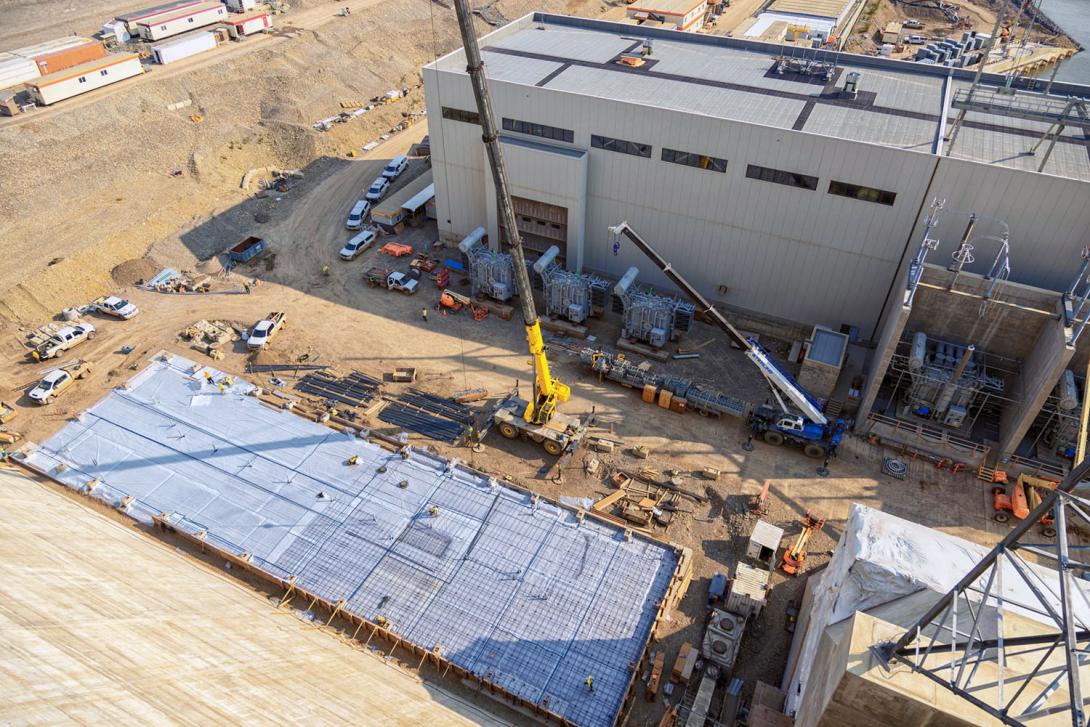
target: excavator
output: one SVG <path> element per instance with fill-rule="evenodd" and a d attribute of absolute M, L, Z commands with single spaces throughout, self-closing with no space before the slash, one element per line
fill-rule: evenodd
<path fill-rule="evenodd" d="M 579 418 L 557 411 L 558 404 L 569 400 L 570 388 L 551 374 L 544 341 L 535 305 L 510 188 L 480 51 L 468 0 L 455 0 L 454 4 L 467 61 L 467 68 L 479 116 L 488 161 L 497 195 L 500 218 L 507 237 L 508 251 L 512 257 L 515 281 L 534 373 L 532 396 L 526 399 L 519 397 L 517 390 L 502 403 L 493 416 L 493 422 L 504 437 L 511 439 L 526 437 L 541 444 L 548 454 L 557 455 L 574 449 L 585 435 L 586 425 Z"/>

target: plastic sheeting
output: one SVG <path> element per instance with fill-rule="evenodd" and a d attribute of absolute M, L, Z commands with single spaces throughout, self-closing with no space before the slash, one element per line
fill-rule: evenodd
<path fill-rule="evenodd" d="M 849 618 L 857 611 L 864 611 L 925 589 L 945 593 L 991 550 L 987 547 L 854 503 L 851 514 L 829 564 L 813 588 L 807 626 L 792 673 L 785 675 L 788 682 L 787 714 L 793 714 L 802 701 L 807 679 L 822 635 L 826 627 Z M 1006 610 L 1043 622 L 1041 614 L 1012 605 L 1016 603 L 1031 604 L 1036 601 L 1032 592 L 1011 566 L 1005 564 L 1000 580 Z M 1055 593 L 1059 590 L 1054 572 L 1031 565 L 1029 565 Z M 1076 599 L 1072 606 L 1083 622 L 1090 621 L 1090 606 Z M 982 591 L 988 578 L 986 573 L 976 584 Z M 1052 604 L 1059 610 L 1058 598 Z"/>
<path fill-rule="evenodd" d="M 640 656 L 678 563 L 674 549 L 642 538 L 626 540 L 621 529 L 588 518 L 580 524 L 574 513 L 428 453 L 408 450 L 407 457 L 266 405 L 249 394 L 252 385 L 178 357 L 157 361 L 30 453 L 28 463 L 78 491 L 94 481 L 92 495 L 118 508 L 127 496 L 135 498 L 124 511 L 145 522 L 164 512 L 173 525 L 233 554 L 249 553 L 253 564 L 278 577 L 296 576 L 301 587 L 370 620 L 384 617 L 392 631 L 427 650 L 440 646 L 444 657 L 518 695 L 585 727 L 608 727 L 620 708 L 630 677 L 629 664 Z M 594 692 L 583 685 L 593 675 Z"/>

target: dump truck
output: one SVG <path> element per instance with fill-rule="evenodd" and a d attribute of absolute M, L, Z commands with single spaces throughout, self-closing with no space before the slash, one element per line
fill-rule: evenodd
<path fill-rule="evenodd" d="M 258 322 L 251 330 L 247 339 L 247 345 L 249 349 L 256 350 L 264 347 L 267 343 L 277 332 L 283 328 L 286 322 L 286 314 L 282 312 L 273 311 L 266 318 Z"/>
<path fill-rule="evenodd" d="M 71 326 L 67 326 L 59 329 L 42 343 L 38 344 L 30 354 L 31 358 L 38 361 L 51 359 L 87 340 L 92 340 L 96 334 L 96 328 L 90 323 L 81 323 Z"/>
<path fill-rule="evenodd" d="M 52 404 L 58 396 L 62 394 L 78 380 L 82 379 L 90 373 L 91 369 L 89 364 L 85 361 L 78 359 L 66 363 L 47 371 L 42 378 L 27 394 L 30 399 L 43 406 Z"/>

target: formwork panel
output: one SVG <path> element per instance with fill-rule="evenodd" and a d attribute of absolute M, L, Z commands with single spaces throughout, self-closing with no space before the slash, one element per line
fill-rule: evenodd
<path fill-rule="evenodd" d="M 146 523 L 162 515 L 172 526 L 281 580 L 294 576 L 298 588 L 361 618 L 380 623 L 410 643 L 440 655 L 473 674 L 580 726 L 611 727 L 631 682 L 630 664 L 640 658 L 679 560 L 674 549 L 587 517 L 582 523 L 572 511 L 425 452 L 408 449 L 396 453 L 258 402 L 249 384 L 174 356 L 157 361 L 62 429 L 42 446 L 28 446 L 27 463 L 66 485 L 89 493 Z M 594 679 L 594 692 L 585 687 L 588 675 Z"/>

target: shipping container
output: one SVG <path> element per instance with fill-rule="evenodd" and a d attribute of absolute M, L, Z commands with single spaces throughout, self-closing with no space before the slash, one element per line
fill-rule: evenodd
<path fill-rule="evenodd" d="M 226 8 L 221 2 L 202 2 L 191 6 L 181 8 L 145 18 L 136 23 L 140 38 L 151 41 L 160 40 L 225 20 L 228 15 Z"/>
<path fill-rule="evenodd" d="M 168 64 L 216 48 L 217 44 L 216 34 L 211 31 L 200 31 L 195 33 L 184 35 L 178 38 L 156 44 L 152 48 L 153 57 L 158 64 Z"/>
<path fill-rule="evenodd" d="M 41 74 L 36 63 L 31 59 L 8 53 L 0 53 L 0 89 L 12 87 L 39 78 Z"/>
<path fill-rule="evenodd" d="M 70 68 L 92 61 L 106 57 L 106 50 L 102 43 L 98 41 L 90 40 L 85 43 L 67 48 L 37 55 L 32 58 L 38 66 L 40 72 L 43 76 Z"/>
<path fill-rule="evenodd" d="M 201 4 L 205 0 L 177 0 L 175 1 L 149 7 L 117 15 L 114 19 L 125 24 L 127 32 L 135 38 L 139 35 L 137 24 L 142 20 L 174 10 Z"/>
<path fill-rule="evenodd" d="M 143 72 L 138 54 L 116 54 L 42 77 L 34 81 L 25 84 L 35 102 L 41 105 L 48 105 L 138 75 Z"/>
<path fill-rule="evenodd" d="M 230 17 L 224 22 L 227 24 L 231 37 L 236 40 L 243 36 L 247 36 L 264 31 L 272 25 L 271 19 L 266 12 L 259 12 L 247 16 L 239 17 Z"/>

